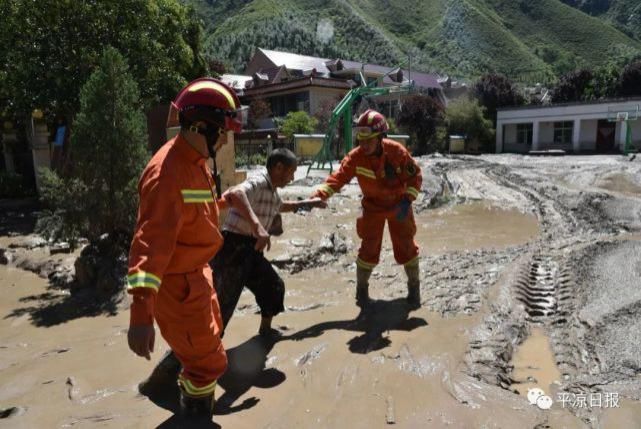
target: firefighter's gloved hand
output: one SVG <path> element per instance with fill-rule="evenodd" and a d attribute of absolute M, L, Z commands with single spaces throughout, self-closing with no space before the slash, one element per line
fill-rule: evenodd
<path fill-rule="evenodd" d="M 406 220 L 409 214 L 412 202 L 404 197 L 396 206 L 396 218 L 398 221 L 402 221 Z"/>

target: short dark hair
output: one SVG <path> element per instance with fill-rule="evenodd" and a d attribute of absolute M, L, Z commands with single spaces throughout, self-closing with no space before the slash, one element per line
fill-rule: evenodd
<path fill-rule="evenodd" d="M 284 166 L 289 167 L 295 166 L 297 163 L 297 158 L 295 154 L 288 149 L 284 148 L 277 148 L 270 153 L 267 159 L 266 163 L 266 167 L 268 171 L 275 167 L 278 163 L 282 163 Z"/>

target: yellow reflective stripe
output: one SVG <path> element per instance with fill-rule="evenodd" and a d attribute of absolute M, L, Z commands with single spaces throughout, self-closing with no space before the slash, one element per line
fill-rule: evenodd
<path fill-rule="evenodd" d="M 368 114 L 368 124 L 372 124 L 373 120 L 375 117 L 377 113 L 378 112 L 372 111 Z"/>
<path fill-rule="evenodd" d="M 203 81 L 192 84 L 187 91 L 194 92 L 198 91 L 202 89 L 211 89 L 218 92 L 226 98 L 234 110 L 238 108 L 235 103 L 233 98 L 229 91 L 224 87 L 216 82 L 210 81 Z"/>
<path fill-rule="evenodd" d="M 135 288 L 142 287 L 151 288 L 158 291 L 161 282 L 160 278 L 151 273 L 140 271 L 127 276 L 128 290 Z"/>
<path fill-rule="evenodd" d="M 356 173 L 363 176 L 374 179 L 376 179 L 376 177 L 374 171 L 367 169 L 363 167 L 356 167 Z"/>
<path fill-rule="evenodd" d="M 318 189 L 328 194 L 328 197 L 331 197 L 335 192 L 330 186 L 326 184 L 321 184 Z"/>
<path fill-rule="evenodd" d="M 356 262 L 357 266 L 358 266 L 367 270 L 373 270 L 373 268 L 378 264 L 374 263 L 369 263 L 364 261 L 360 258 L 357 258 Z"/>
<path fill-rule="evenodd" d="M 192 382 L 186 378 L 181 374 L 179 377 L 179 381 L 184 389 L 189 395 L 194 396 L 208 396 L 214 393 L 217 384 L 216 380 L 211 383 L 207 385 L 202 387 L 198 387 L 194 386 Z"/>
<path fill-rule="evenodd" d="M 419 257 L 417 256 L 412 259 L 404 264 L 403 263 L 404 267 L 410 267 L 419 265 Z"/>
<path fill-rule="evenodd" d="M 378 132 L 374 133 L 359 133 L 361 132 L 357 133 L 357 140 L 367 140 L 375 137 L 382 133 Z"/>
<path fill-rule="evenodd" d="M 411 195 L 415 198 L 417 198 L 419 193 L 419 192 L 416 188 L 412 187 L 408 187 L 406 191 L 406 193 L 410 194 Z"/>
<path fill-rule="evenodd" d="M 200 203 L 213 202 L 214 200 L 211 190 L 207 189 L 182 189 L 181 193 L 183 197 L 183 201 L 186 203 Z"/>

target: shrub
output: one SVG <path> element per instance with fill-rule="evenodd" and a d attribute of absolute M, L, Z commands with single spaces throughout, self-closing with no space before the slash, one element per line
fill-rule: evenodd
<path fill-rule="evenodd" d="M 39 219 L 37 228 L 43 235 L 73 243 L 82 235 L 94 243 L 105 233 L 119 246 L 126 250 L 134 227 L 138 202 L 136 188 L 138 178 L 148 158 L 145 118 L 140 108 L 137 85 L 129 73 L 124 58 L 115 48 L 107 48 L 103 54 L 100 67 L 91 75 L 81 92 L 81 109 L 74 123 L 71 144 L 74 150 L 74 167 L 70 177 L 59 177 L 55 172 L 42 171 L 43 187 L 42 199 L 48 207 Z"/>

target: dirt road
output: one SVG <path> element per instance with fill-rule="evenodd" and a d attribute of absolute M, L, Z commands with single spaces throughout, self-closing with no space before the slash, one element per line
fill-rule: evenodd
<path fill-rule="evenodd" d="M 231 364 L 217 391 L 216 424 L 229 428 L 367 428 L 394 425 L 405 428 L 606 428 L 641 427 L 641 234 L 641 162 L 614 156 L 536 158 L 506 155 L 475 157 L 422 157 L 425 176 L 422 201 L 415 204 L 420 249 L 423 307 L 413 312 L 404 304 L 405 287 L 403 270 L 394 264 L 389 239 L 384 242 L 382 256 L 371 281 L 372 307 L 363 313 L 354 305 L 356 236 L 355 221 L 359 208 L 359 187 L 350 185 L 331 200 L 329 209 L 284 216 L 285 235 L 275 239 L 269 255 L 281 271 L 287 287 L 286 312 L 274 321 L 285 336 L 274 344 L 256 338 L 259 318 L 252 296 L 245 292 L 224 338 Z M 126 343 L 128 312 L 114 307 L 109 314 L 97 313 L 63 287 L 74 257 L 67 255 L 48 256 L 48 246 L 23 232 L 13 236 L 2 226 L 0 264 L 0 427 L 175 427 L 171 412 L 136 394 L 136 385 L 154 365 L 129 353 Z M 307 196 L 315 179 L 300 179 L 283 191 L 288 196 Z M 548 410 L 544 402 L 530 404 L 527 393 L 537 387 L 552 399 Z M 156 360 L 167 347 L 162 341 L 153 356 Z"/>

